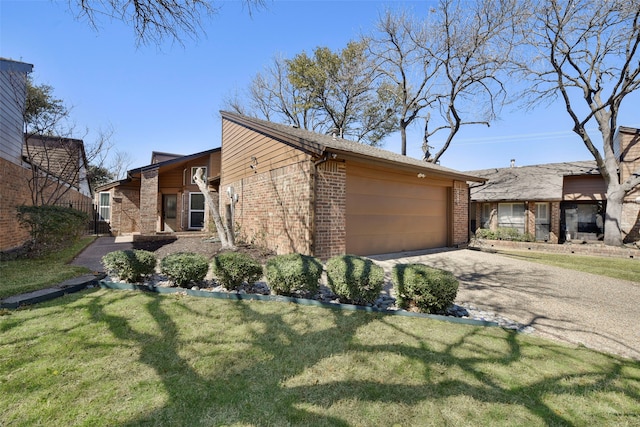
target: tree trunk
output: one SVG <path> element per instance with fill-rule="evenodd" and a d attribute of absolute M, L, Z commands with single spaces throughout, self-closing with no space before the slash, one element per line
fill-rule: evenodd
<path fill-rule="evenodd" d="M 617 186 L 610 183 L 607 191 L 606 210 L 604 222 L 604 244 L 612 246 L 622 246 L 623 242 L 621 221 L 622 215 L 623 200 L 625 195 L 624 191 Z"/>
<path fill-rule="evenodd" d="M 203 168 L 198 168 L 193 178 L 201 192 L 204 196 L 210 212 L 213 217 L 216 228 L 216 230 L 221 241 L 221 245 L 223 249 L 235 249 L 235 243 L 233 233 L 222 220 L 220 215 L 218 198 L 211 195 L 207 186 L 202 177 L 203 173 Z"/>

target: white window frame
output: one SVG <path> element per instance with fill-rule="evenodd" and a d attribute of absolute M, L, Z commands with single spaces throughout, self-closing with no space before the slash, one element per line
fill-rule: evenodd
<path fill-rule="evenodd" d="M 535 207 L 536 211 L 535 212 L 536 223 L 541 224 L 549 224 L 549 203 L 547 202 L 543 202 L 539 203 L 536 203 Z M 541 215 L 541 208 L 544 207 L 544 215 Z"/>
<path fill-rule="evenodd" d="M 498 203 L 498 226 L 501 228 L 514 228 L 523 233 L 525 232 L 525 214 L 526 210 L 523 202 L 513 202 L 511 203 Z M 522 209 L 522 216 L 519 215 L 517 216 L 514 215 L 514 206 L 517 206 Z"/>
<path fill-rule="evenodd" d="M 481 206 L 482 211 L 481 212 L 481 228 L 488 229 L 492 228 L 491 227 L 491 220 L 492 204 L 490 203 L 482 203 Z"/>
<path fill-rule="evenodd" d="M 202 212 L 203 214 L 203 219 L 204 217 L 206 204 L 203 193 L 199 192 L 191 192 L 189 193 L 188 208 L 189 206 L 188 213 L 188 225 L 189 229 L 200 229 L 204 228 L 204 222 L 202 227 L 194 227 L 192 224 L 192 213 L 198 213 Z M 194 195 L 199 195 L 203 196 L 203 209 L 192 209 L 192 196 Z"/>
<path fill-rule="evenodd" d="M 204 170 L 204 177 L 205 183 L 208 176 L 208 171 L 206 166 L 194 166 L 192 167 L 191 168 L 191 184 L 196 184 L 194 177 L 196 172 L 199 168 Z"/>
<path fill-rule="evenodd" d="M 110 222 L 111 216 L 111 202 L 112 198 L 110 192 L 100 192 L 98 198 L 98 214 L 101 221 Z M 103 195 L 108 195 L 108 200 L 106 205 L 103 204 Z M 102 214 L 106 209 L 106 215 Z"/>

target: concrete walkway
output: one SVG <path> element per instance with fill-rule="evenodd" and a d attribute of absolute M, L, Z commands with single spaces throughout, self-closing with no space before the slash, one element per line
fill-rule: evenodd
<path fill-rule="evenodd" d="M 459 278 L 460 284 L 456 303 L 467 302 L 524 324 L 533 326 L 538 335 L 602 351 L 640 360 L 640 283 L 621 280 L 513 259 L 502 255 L 470 250 L 451 250 L 453 251 L 391 254 L 370 257 L 389 271 L 397 263 L 420 263 L 450 271 Z"/>
<path fill-rule="evenodd" d="M 101 263 L 101 260 L 103 256 L 112 251 L 132 249 L 132 242 L 116 242 L 116 237 L 99 237 L 83 251 L 71 262 L 72 265 L 88 267 L 91 271 L 104 273 L 104 268 Z"/>

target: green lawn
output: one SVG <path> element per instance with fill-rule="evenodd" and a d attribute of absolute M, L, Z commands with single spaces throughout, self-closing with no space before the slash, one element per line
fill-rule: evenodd
<path fill-rule="evenodd" d="M 69 248 L 54 252 L 45 257 L 34 259 L 21 259 L 9 261 L 0 261 L 0 299 L 19 294 L 38 290 L 87 273 L 88 269 L 82 267 L 67 265 L 72 259 L 95 239 L 95 237 L 85 237 Z"/>
<path fill-rule="evenodd" d="M 180 426 L 262 426 L 453 425 L 458 426 L 637 425 L 640 421 L 640 363 L 497 328 L 469 326 L 425 319 L 301 306 L 286 303 L 231 301 L 137 292 L 92 289 L 0 316 L 0 424 L 14 426 L 112 426 L 163 425 Z"/>
<path fill-rule="evenodd" d="M 640 283 L 640 259 L 613 258 L 558 254 L 554 254 L 538 252 L 506 251 L 500 250 L 499 253 L 505 255 L 522 260 L 541 263 L 578 271 L 620 279 Z"/>

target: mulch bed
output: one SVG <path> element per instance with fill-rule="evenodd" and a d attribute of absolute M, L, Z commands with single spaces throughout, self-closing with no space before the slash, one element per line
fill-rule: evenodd
<path fill-rule="evenodd" d="M 201 254 L 211 259 L 222 251 L 220 243 L 209 238 L 203 238 L 202 236 L 190 237 L 181 236 L 177 238 L 169 238 L 164 240 L 137 241 L 133 244 L 134 249 L 140 249 L 149 251 L 154 253 L 159 260 L 170 254 L 180 252 L 189 252 Z M 246 253 L 262 264 L 263 264 L 276 253 L 268 249 L 245 244 L 237 244 L 237 251 Z"/>

